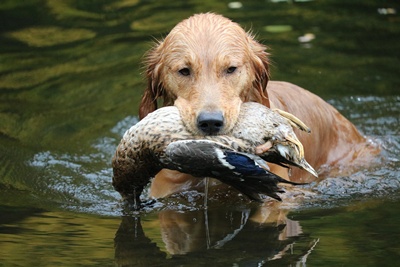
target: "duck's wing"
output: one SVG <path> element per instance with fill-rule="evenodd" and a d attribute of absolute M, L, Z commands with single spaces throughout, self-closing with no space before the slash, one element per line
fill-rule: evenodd
<path fill-rule="evenodd" d="M 264 194 L 278 200 L 281 200 L 277 193 L 284 192 L 276 184 L 281 183 L 297 184 L 286 180 L 268 171 L 268 167 L 262 159 L 255 155 L 239 152 L 222 144 L 208 140 L 182 140 L 173 142 L 166 147 L 166 154 L 172 163 L 172 168 L 197 177 L 212 177 L 235 188 L 253 200 L 262 201 L 260 194 Z"/>

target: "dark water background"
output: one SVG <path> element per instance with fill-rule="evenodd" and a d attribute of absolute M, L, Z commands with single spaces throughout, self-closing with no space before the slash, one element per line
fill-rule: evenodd
<path fill-rule="evenodd" d="M 0 5 L 0 266 L 263 266 L 396 266 L 400 257 L 400 197 L 399 157 L 400 147 L 399 119 L 400 111 L 400 5 L 398 1 L 347 0 L 312 1 L 246 1 L 241 8 L 232 8 L 227 1 L 153 1 L 123 0 L 119 1 L 37 0 L 22 1 L 4 0 Z M 262 206 L 242 200 L 210 199 L 208 210 L 203 209 L 202 192 L 188 192 L 156 203 L 154 207 L 139 214 L 122 213 L 118 194 L 112 189 L 110 160 L 124 131 L 137 121 L 138 102 L 145 85 L 142 75 L 141 57 L 151 45 L 153 38 L 162 38 L 178 22 L 194 13 L 209 11 L 221 13 L 256 33 L 259 39 L 270 47 L 273 62 L 272 79 L 293 82 L 319 95 L 337 108 L 363 132 L 382 145 L 383 151 L 379 165 L 372 164 L 350 176 L 330 178 L 299 190 L 297 200 L 278 207 L 273 202 Z M 308 33 L 314 34 L 315 39 L 302 44 L 297 38 Z"/>

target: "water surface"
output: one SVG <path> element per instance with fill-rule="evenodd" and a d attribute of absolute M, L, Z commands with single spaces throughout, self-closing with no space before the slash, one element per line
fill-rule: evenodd
<path fill-rule="evenodd" d="M 399 4 L 394 2 L 364 1 L 246 1 L 240 9 L 229 8 L 228 2 L 212 1 L 46 1 L 32 0 L 28 1 L 3 1 L 0 5 L 0 215 L 0 266 L 110 266 L 191 266 L 195 265 L 232 266 L 260 266 L 264 265 L 291 266 L 394 266 L 400 257 L 398 208 L 400 192 L 399 151 L 400 86 L 399 65 L 400 29 Z M 273 62 L 272 79 L 293 82 L 317 94 L 333 105 L 355 124 L 360 131 L 382 146 L 383 152 L 377 161 L 349 176 L 330 177 L 318 184 L 314 183 L 288 194 L 285 203 L 269 202 L 263 205 L 249 202 L 230 190 L 230 199 L 217 194 L 209 198 L 209 207 L 204 209 L 203 192 L 191 191 L 162 200 L 140 213 L 124 212 L 118 195 L 111 186 L 111 158 L 124 131 L 137 122 L 138 101 L 146 85 L 141 75 L 143 54 L 150 48 L 154 38 L 162 38 L 178 22 L 194 13 L 212 11 L 228 16 L 256 34 L 258 39 L 269 46 Z M 301 43 L 298 37 L 314 35 L 314 39 Z"/>

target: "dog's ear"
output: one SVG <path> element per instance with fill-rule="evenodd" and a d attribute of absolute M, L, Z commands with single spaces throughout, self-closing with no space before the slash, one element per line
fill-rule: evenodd
<path fill-rule="evenodd" d="M 140 102 L 139 111 L 139 118 L 141 119 L 158 108 L 157 99 L 163 96 L 164 92 L 161 80 L 162 58 L 162 51 L 163 43 L 161 42 L 157 44 L 146 54 L 145 58 L 146 69 L 145 74 L 147 81 L 147 87 L 144 92 Z"/>
<path fill-rule="evenodd" d="M 255 73 L 255 79 L 253 82 L 251 91 L 250 96 L 254 99 L 249 99 L 258 102 L 270 108 L 270 102 L 268 97 L 267 86 L 269 79 L 269 66 L 270 62 L 268 57 L 269 55 L 266 51 L 267 47 L 257 42 L 249 33 L 248 37 L 251 51 L 252 59 L 251 59 L 253 70 Z"/>

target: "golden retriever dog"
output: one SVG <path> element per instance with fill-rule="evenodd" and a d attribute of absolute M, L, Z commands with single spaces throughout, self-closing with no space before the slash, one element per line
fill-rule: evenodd
<path fill-rule="evenodd" d="M 270 108 L 279 108 L 295 115 L 311 128 L 311 134 L 298 131 L 296 133 L 305 148 L 305 159 L 321 174 L 328 171 L 348 169 L 347 167 L 363 164 L 380 150 L 371 145 L 346 118 L 339 113 L 336 109 L 316 95 L 295 85 L 285 82 L 269 81 L 269 62 L 266 47 L 255 40 L 253 36 L 236 23 L 220 15 L 209 13 L 195 15 L 177 24 L 166 37 L 147 53 L 146 72 L 148 83 L 141 100 L 139 114 L 141 119 L 156 109 L 161 101 L 163 105 L 176 105 L 179 109 L 184 122 L 190 132 L 207 135 L 226 134 L 236 123 L 241 103 L 248 101 L 259 102 Z M 189 175 L 169 170 L 162 170 L 155 178 L 151 187 L 151 196 L 162 197 L 189 188 L 199 181 Z M 310 181 L 310 174 L 296 168 L 289 173 L 287 169 L 270 164 L 271 171 L 286 179 L 298 182 Z"/>

